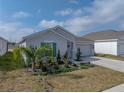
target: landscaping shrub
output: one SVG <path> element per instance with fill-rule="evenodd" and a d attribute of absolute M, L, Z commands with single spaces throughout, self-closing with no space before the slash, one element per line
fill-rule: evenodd
<path fill-rule="evenodd" d="M 69 64 L 68 54 L 66 50 L 66 53 L 64 55 L 64 62 L 65 66 L 68 66 Z"/>
<path fill-rule="evenodd" d="M 17 62 L 13 61 L 13 56 L 11 52 L 9 52 L 4 55 L 0 57 L 0 70 L 7 70 L 5 71 L 13 70 L 24 67 L 24 63 L 22 62 Z"/>
<path fill-rule="evenodd" d="M 80 50 L 80 48 L 77 49 L 76 57 L 76 61 L 81 61 L 81 54 L 82 54 Z"/>
<path fill-rule="evenodd" d="M 58 50 L 57 59 L 57 63 L 59 64 L 63 64 L 63 63 L 61 59 L 60 50 Z"/>

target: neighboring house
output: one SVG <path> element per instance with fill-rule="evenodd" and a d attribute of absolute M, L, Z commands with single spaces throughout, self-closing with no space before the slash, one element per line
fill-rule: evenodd
<path fill-rule="evenodd" d="M 1 37 L 0 38 L 0 56 L 6 53 L 8 49 L 8 41 Z"/>
<path fill-rule="evenodd" d="M 55 58 L 58 52 L 58 50 L 60 50 L 62 57 L 66 52 L 67 51 L 68 53 L 70 58 L 74 58 L 75 54 L 76 56 L 77 48 L 81 48 L 80 49 L 82 53 L 82 56 L 89 56 L 94 55 L 93 42 L 93 41 L 87 39 L 81 38 L 83 37 L 78 37 L 69 32 L 62 27 L 60 26 L 55 26 L 57 27 L 50 28 L 43 31 L 37 32 L 28 36 L 24 37 L 20 45 L 23 46 L 28 47 L 32 46 L 33 47 L 40 47 L 46 43 L 51 45 L 53 48 Z"/>
<path fill-rule="evenodd" d="M 107 30 L 105 31 L 97 32 L 93 32 L 83 36 L 85 38 L 92 40 L 94 40 L 94 45 L 95 53 L 109 54 L 116 55 L 124 55 L 124 31 L 117 31 L 111 30 Z"/>
<path fill-rule="evenodd" d="M 12 52 L 14 48 L 18 46 L 18 44 L 13 42 L 8 42 L 8 51 L 11 52 Z"/>

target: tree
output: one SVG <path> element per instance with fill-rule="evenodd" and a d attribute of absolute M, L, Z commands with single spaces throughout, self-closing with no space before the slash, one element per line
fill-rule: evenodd
<path fill-rule="evenodd" d="M 81 54 L 82 54 L 79 47 L 78 49 L 77 47 L 76 59 L 77 61 L 81 61 Z"/>
<path fill-rule="evenodd" d="M 61 63 L 61 59 L 60 50 L 58 50 L 57 58 L 57 62 L 60 63 Z"/>
<path fill-rule="evenodd" d="M 29 48 L 22 47 L 18 47 L 14 49 L 13 53 L 13 57 L 15 61 L 22 61 L 19 59 L 24 59 L 26 63 L 27 62 L 28 64 L 30 62 L 32 65 L 32 71 L 34 72 L 36 69 L 36 63 L 41 62 L 45 61 L 44 60 L 44 58 L 49 59 L 51 63 L 54 62 L 53 53 L 53 51 L 51 47 L 47 45 L 45 45 L 39 48 L 27 47 Z M 28 59 L 28 62 L 27 61 Z"/>
<path fill-rule="evenodd" d="M 69 63 L 68 55 L 67 50 L 66 53 L 64 55 L 64 63 L 67 68 Z"/>

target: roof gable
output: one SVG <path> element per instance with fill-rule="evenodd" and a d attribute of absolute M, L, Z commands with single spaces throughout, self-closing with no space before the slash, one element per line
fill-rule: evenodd
<path fill-rule="evenodd" d="M 82 37 L 92 40 L 99 40 L 112 39 L 118 39 L 122 36 L 124 35 L 124 31 L 119 31 L 111 30 L 107 30 L 105 31 L 95 32 L 87 34 L 83 36 Z"/>
<path fill-rule="evenodd" d="M 65 39 L 72 39 L 69 37 L 75 38 L 76 36 L 72 34 L 63 28 L 63 27 L 60 26 L 56 26 L 52 28 L 49 28 L 45 30 L 38 32 L 32 34 L 25 37 L 23 37 L 23 39 L 27 39 L 32 37 L 42 35 L 44 33 L 46 33 L 50 31 L 53 32 L 62 37 Z"/>
<path fill-rule="evenodd" d="M 62 27 L 58 25 L 59 26 L 52 27 L 54 28 L 49 28 L 45 30 L 38 32 L 32 34 L 25 37 L 24 36 L 22 41 L 23 43 L 26 39 L 39 36 L 44 35 L 42 34 L 46 33 L 50 31 L 58 35 L 67 40 L 79 42 L 82 41 L 88 41 L 86 42 L 91 41 L 93 41 L 85 38 L 79 37 L 78 37 L 73 34 Z M 21 43 L 21 42 L 20 41 L 20 43 Z"/>
<path fill-rule="evenodd" d="M 9 41 L 3 38 L 1 36 L 0 39 L 5 41 L 7 42 Z"/>

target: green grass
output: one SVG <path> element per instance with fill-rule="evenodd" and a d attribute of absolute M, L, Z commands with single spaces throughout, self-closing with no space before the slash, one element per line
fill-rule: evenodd
<path fill-rule="evenodd" d="M 95 56 L 108 58 L 118 60 L 124 61 L 124 57 L 120 56 L 117 56 L 109 54 L 96 54 Z"/>
<path fill-rule="evenodd" d="M 24 63 L 20 62 L 17 62 L 13 61 L 13 57 L 11 56 L 13 56 L 11 52 L 9 52 L 4 55 L 0 57 L 0 70 L 4 71 L 8 71 L 13 70 L 24 67 Z"/>
<path fill-rule="evenodd" d="M 93 67 L 95 67 L 95 65 L 91 64 L 80 64 L 80 68 L 83 69 L 87 69 Z"/>

